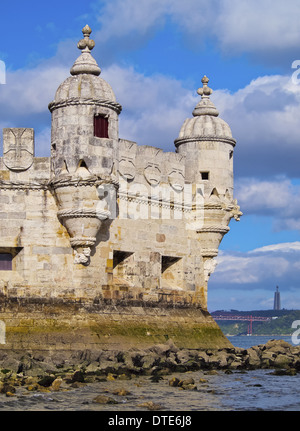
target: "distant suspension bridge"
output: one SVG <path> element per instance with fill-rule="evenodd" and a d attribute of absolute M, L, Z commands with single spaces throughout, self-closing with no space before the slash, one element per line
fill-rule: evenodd
<path fill-rule="evenodd" d="M 217 316 L 212 316 L 217 322 L 217 320 L 228 321 L 248 321 L 248 328 L 247 335 L 252 335 L 253 331 L 252 322 L 256 321 L 261 322 L 266 322 L 271 320 L 273 318 L 269 317 L 263 317 L 255 316 L 249 315 L 251 316 L 237 315 L 215 315 Z"/>

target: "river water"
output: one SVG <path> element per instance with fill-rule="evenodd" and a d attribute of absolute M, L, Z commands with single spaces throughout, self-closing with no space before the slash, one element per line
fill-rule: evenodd
<path fill-rule="evenodd" d="M 181 373 L 165 376 L 158 382 L 152 382 L 148 376 L 135 378 L 127 381 L 112 381 L 98 382 L 62 392 L 44 393 L 35 393 L 29 392 L 23 388 L 18 388 L 16 397 L 10 398 L 0 394 L 0 411 L 107 411 L 119 413 L 131 411 L 140 412 L 149 410 L 143 403 L 152 402 L 161 406 L 160 415 L 167 411 L 185 412 L 214 411 L 256 411 L 260 410 L 283 411 L 300 411 L 300 374 L 293 376 L 280 376 L 272 375 L 272 370 L 253 370 L 245 372 L 235 371 L 230 375 L 218 370 L 218 374 L 211 375 L 204 371 Z M 237 336 L 229 339 L 237 347 L 248 348 L 253 345 L 262 344 L 271 339 L 284 339 L 291 343 L 291 337 L 283 337 Z M 179 388 L 169 386 L 169 380 L 174 376 L 184 379 L 193 377 L 198 390 L 183 391 Z M 118 404 L 103 405 L 94 403 L 93 399 L 100 394 L 112 397 Z M 112 394 L 117 390 L 122 388 L 131 393 L 125 396 Z"/>

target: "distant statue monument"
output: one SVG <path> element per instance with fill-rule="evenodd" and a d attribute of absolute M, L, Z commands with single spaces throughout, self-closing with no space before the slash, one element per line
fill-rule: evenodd
<path fill-rule="evenodd" d="M 275 310 L 279 310 L 281 309 L 281 305 L 280 296 L 279 288 L 280 287 L 276 286 L 276 290 L 274 294 L 274 305 L 273 309 Z"/>

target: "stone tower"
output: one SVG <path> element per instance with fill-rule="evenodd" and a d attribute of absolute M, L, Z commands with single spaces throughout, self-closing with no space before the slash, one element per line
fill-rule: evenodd
<path fill-rule="evenodd" d="M 276 286 L 276 290 L 274 294 L 274 304 L 273 309 L 276 310 L 281 310 L 281 304 L 279 288 L 280 287 Z"/>
<path fill-rule="evenodd" d="M 97 234 L 103 221 L 109 219 L 110 213 L 106 211 L 99 212 L 97 187 L 104 182 L 115 186 L 116 156 L 118 137 L 118 116 L 123 108 L 117 102 L 111 86 L 99 76 L 101 72 L 100 68 L 90 53 L 95 44 L 90 38 L 91 29 L 87 25 L 83 30 L 84 39 L 78 41 L 78 48 L 83 51 L 71 68 L 71 76 L 61 84 L 56 92 L 54 101 L 48 105 L 52 115 L 51 144 L 51 184 L 56 196 L 58 204 L 58 217 L 69 233 L 71 245 L 75 250 L 75 263 L 89 264 L 90 248 L 95 244 Z"/>
<path fill-rule="evenodd" d="M 34 130 L 21 128 L 3 129 L 3 156 L 0 160 L 0 297 L 0 318 L 7 327 L 6 348 L 55 351 L 92 350 L 150 346 L 171 339 L 180 347 L 197 348 L 231 346 L 207 311 L 207 284 L 215 266 L 219 246 L 231 218 L 239 219 L 241 213 L 233 194 L 233 152 L 235 143 L 228 124 L 219 117 L 217 109 L 210 99 L 211 90 L 206 76 L 202 79 L 203 87 L 198 90 L 201 99 L 193 111 L 193 117 L 185 121 L 175 142 L 176 152 L 166 152 L 154 146 L 142 145 L 120 137 L 118 123 L 122 108 L 109 84 L 100 77 L 101 70 L 91 53 L 95 42 L 90 39 L 91 29 L 86 25 L 77 47 L 82 51 L 70 70 L 71 75 L 59 86 L 49 108 L 51 115 L 51 157 L 39 158 L 34 156 Z"/>
<path fill-rule="evenodd" d="M 177 152 L 185 156 L 185 173 L 187 181 L 201 186 L 204 200 L 204 209 L 203 218 L 200 217 L 196 228 L 197 236 L 200 246 L 200 252 L 204 262 L 204 268 L 206 283 L 217 262 L 213 258 L 217 256 L 220 243 L 223 237 L 229 230 L 228 223 L 233 216 L 238 221 L 241 214 L 236 200 L 233 199 L 233 153 L 236 142 L 233 138 L 229 125 L 219 117 L 219 113 L 210 98 L 212 91 L 208 86 L 209 79 L 205 76 L 201 79 L 204 88 L 199 88 L 197 92 L 202 98 L 193 111 L 193 118 L 186 119 L 179 132 L 179 136 L 175 141 Z"/>

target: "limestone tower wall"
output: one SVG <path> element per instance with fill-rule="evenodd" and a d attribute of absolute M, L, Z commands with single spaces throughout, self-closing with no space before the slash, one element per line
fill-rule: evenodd
<path fill-rule="evenodd" d="M 141 145 L 119 137 L 118 120 L 122 109 L 110 85 L 100 77 L 101 70 L 91 53 L 95 43 L 90 38 L 91 30 L 87 25 L 77 47 L 82 51 L 70 71 L 71 75 L 59 86 L 49 107 L 51 114 L 51 158 L 34 157 L 34 130 L 25 128 L 12 128 L 3 130 L 3 156 L 0 161 L 0 316 L 9 328 L 9 344 L 21 349 L 48 341 L 53 349 L 76 345 L 79 336 L 85 348 L 122 343 L 136 345 L 141 339 L 144 344 L 173 337 L 183 346 L 207 345 L 218 339 L 223 345 L 228 343 L 207 311 L 207 288 L 209 277 L 214 270 L 220 242 L 229 229 L 228 225 L 231 218 L 239 219 L 241 213 L 233 194 L 233 151 L 235 143 L 228 125 L 221 118 L 209 97 L 208 78 L 202 78 L 203 87 L 198 90 L 201 99 L 190 118 L 185 121 L 175 142 L 176 152 L 166 152 L 154 146 Z"/>
<path fill-rule="evenodd" d="M 11 254 L 13 272 L 3 270 L 3 277 L 11 287 L 18 286 L 18 294 L 36 295 L 76 297 L 154 301 L 162 300 L 197 303 L 203 308 L 207 308 L 207 284 L 216 264 L 215 258 L 222 238 L 229 230 L 228 224 L 232 217 L 239 218 L 240 212 L 233 195 L 233 151 L 235 144 L 229 125 L 220 118 L 217 110 L 211 100 L 207 76 L 202 79 L 203 87 L 198 90 L 201 99 L 193 111 L 193 117 L 185 120 L 175 141 L 176 152 L 165 152 L 158 147 L 141 145 L 119 137 L 118 120 L 122 109 L 110 85 L 100 76 L 101 70 L 91 53 L 95 43 L 90 38 L 91 30 L 87 25 L 83 30 L 84 38 L 77 43 L 81 53 L 70 70 L 71 75 L 58 88 L 49 108 L 52 120 L 51 139 L 51 158 L 34 158 L 34 131 L 30 129 L 4 129 L 4 154 L 1 163 L 0 197 L 3 202 L 3 217 L 0 221 L 2 236 L 0 255 Z M 10 219 L 7 227 L 7 213 Z"/>

